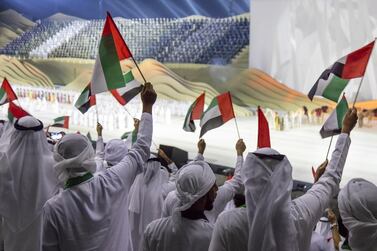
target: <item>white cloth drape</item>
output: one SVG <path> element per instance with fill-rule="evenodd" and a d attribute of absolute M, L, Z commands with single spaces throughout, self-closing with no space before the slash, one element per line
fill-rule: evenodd
<path fill-rule="evenodd" d="M 344 224 L 349 231 L 349 243 L 352 249 L 358 251 L 377 251 L 377 186 L 366 180 L 360 178 L 356 178 L 349 181 L 347 185 L 343 188 L 339 194 L 338 201 L 340 213 Z"/>

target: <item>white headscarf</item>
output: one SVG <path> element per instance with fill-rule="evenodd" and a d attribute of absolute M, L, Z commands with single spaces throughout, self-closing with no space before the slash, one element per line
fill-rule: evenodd
<path fill-rule="evenodd" d="M 91 143 L 88 138 L 82 135 L 78 134 L 67 134 L 55 145 L 54 152 L 54 158 L 57 163 L 53 166 L 56 172 L 60 181 L 64 183 L 70 178 L 80 176 L 88 172 L 95 173 L 96 169 L 96 163 L 94 159 L 95 153 Z"/>
<path fill-rule="evenodd" d="M 104 151 L 104 158 L 107 163 L 112 166 L 116 165 L 117 164 L 126 156 L 128 152 L 128 148 L 126 144 L 123 140 L 119 139 L 111 139 L 106 145 Z"/>
<path fill-rule="evenodd" d="M 246 200 L 249 228 L 248 251 L 258 251 L 262 250 L 269 251 L 298 251 L 298 244 L 294 242 L 295 234 L 295 229 L 293 219 L 290 213 L 292 181 L 292 168 L 287 158 L 281 155 L 275 150 L 268 148 L 262 148 L 253 153 L 249 153 L 246 158 L 243 169 L 245 181 Z"/>
<path fill-rule="evenodd" d="M 11 231 L 16 232 L 20 231 L 28 227 L 41 212 L 44 203 L 58 191 L 58 182 L 53 167 L 54 162 L 51 151 L 48 150 L 47 140 L 43 131 L 43 123 L 31 116 L 26 116 L 16 121 L 10 138 L 8 150 L 4 153 L 0 154 L 0 196 L 1 200 L 0 207 L 0 213 L 4 218 Z"/>
<path fill-rule="evenodd" d="M 349 181 L 347 185 L 340 191 L 338 198 L 338 204 L 343 223 L 349 231 L 349 242 L 352 250 L 361 251 L 369 251 L 376 250 L 377 246 L 377 186 L 366 180 L 360 178 L 356 178 Z"/>
<path fill-rule="evenodd" d="M 179 202 L 174 211 L 184 211 L 188 209 L 198 200 L 208 193 L 215 183 L 216 177 L 210 167 L 206 162 L 202 161 L 195 161 L 183 166 L 178 173 L 178 177 L 176 181 L 176 185 L 177 195 Z"/>

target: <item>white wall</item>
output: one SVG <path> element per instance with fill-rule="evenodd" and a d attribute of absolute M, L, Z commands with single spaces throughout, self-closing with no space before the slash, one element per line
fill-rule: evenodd
<path fill-rule="evenodd" d="M 251 0 L 250 62 L 250 67 L 258 68 L 268 73 L 280 81 L 297 90 L 307 93 L 324 70 L 338 59 L 372 41 L 377 34 L 377 0 Z M 377 49 L 375 49 L 370 62 L 358 100 L 377 99 Z M 351 98 L 356 91 L 359 80 L 352 80 L 346 90 L 347 97 Z"/>

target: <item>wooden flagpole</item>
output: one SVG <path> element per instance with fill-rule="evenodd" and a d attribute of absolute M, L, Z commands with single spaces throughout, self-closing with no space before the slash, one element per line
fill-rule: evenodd
<path fill-rule="evenodd" d="M 331 136 L 331 138 L 327 152 L 326 157 L 326 161 L 328 158 L 328 157 L 332 143 L 333 139 L 333 136 Z"/>

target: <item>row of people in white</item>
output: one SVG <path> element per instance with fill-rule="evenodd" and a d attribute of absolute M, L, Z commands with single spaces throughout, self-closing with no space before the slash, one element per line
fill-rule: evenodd
<path fill-rule="evenodd" d="M 357 121 L 356 111 L 349 112 L 344 119 L 343 128 L 330 162 L 324 173 L 306 194 L 294 200 L 290 196 L 292 185 L 292 168 L 286 156 L 270 148 L 263 148 L 248 154 L 244 164 L 242 154 L 245 149 L 243 142 L 239 141 L 236 147 L 238 155 L 235 176 L 218 189 L 212 168 L 202 159 L 204 141 L 199 143 L 199 153 L 196 159 L 179 170 L 174 169 L 171 179 L 155 160 L 149 159 L 152 134 L 152 107 L 156 99 L 156 95 L 151 84 L 146 84 L 142 92 L 143 110 L 136 142 L 129 149 L 119 142 L 98 149 L 97 156 L 86 136 L 70 134 L 63 137 L 55 146 L 53 153 L 48 149 L 41 122 L 30 116 L 20 119 L 0 139 L 2 146 L 0 172 L 0 193 L 2 200 L 0 212 L 3 219 L 5 250 L 162 250 L 166 251 L 173 250 L 309 250 L 312 230 L 332 197 L 337 193 L 350 142 L 349 134 Z M 363 180 L 354 180 L 349 183 L 339 197 L 341 215 L 350 231 L 350 245 L 354 250 L 367 251 L 376 249 L 376 186 Z M 246 202 L 245 208 L 231 210 L 220 214 L 234 195 L 245 188 Z M 162 199 L 172 188 L 171 201 L 177 201 L 165 207 L 171 215 L 160 219 L 162 212 Z M 64 184 L 64 190 L 57 188 Z M 58 180 L 54 174 L 54 167 Z"/>

